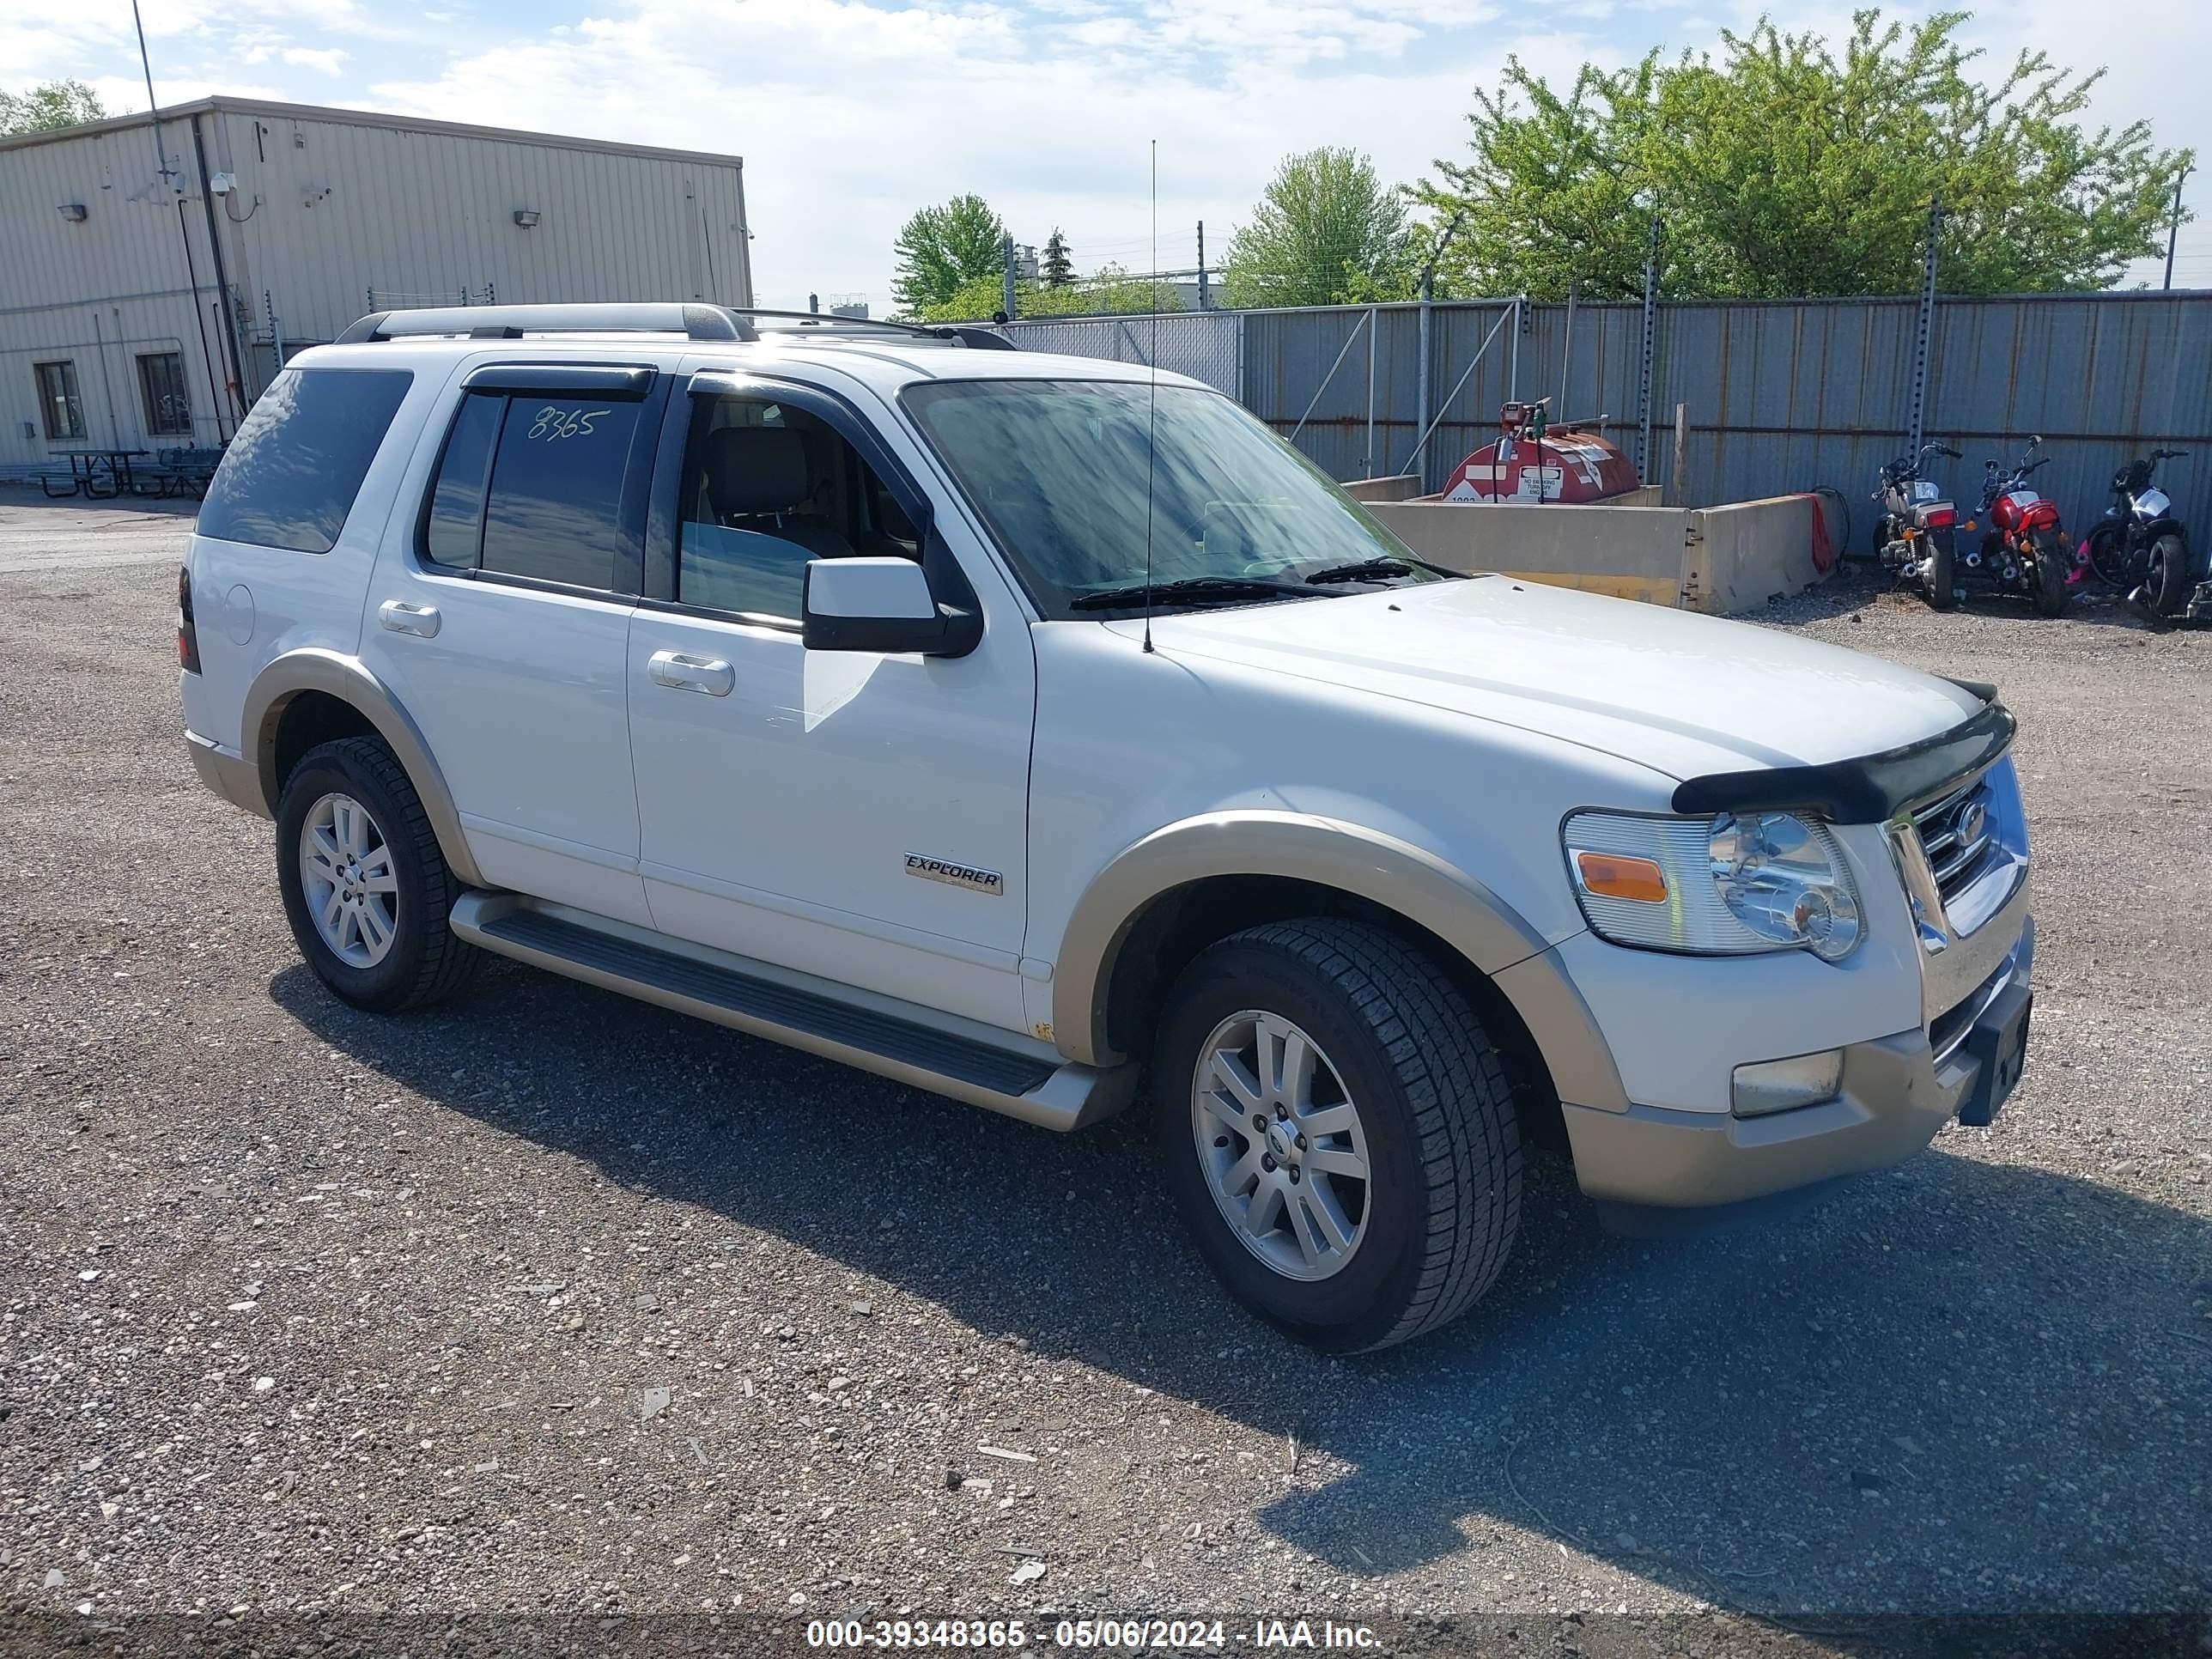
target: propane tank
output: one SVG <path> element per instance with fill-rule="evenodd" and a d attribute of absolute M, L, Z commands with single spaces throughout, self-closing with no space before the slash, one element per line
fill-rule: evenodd
<path fill-rule="evenodd" d="M 1589 502 L 1626 494 L 1640 487 L 1635 467 L 1620 450 L 1600 435 L 1571 423 L 1547 428 L 1545 410 L 1548 398 L 1534 403 L 1509 402 L 1500 406 L 1498 441 L 1468 455 L 1448 477 L 1443 496 L 1449 501 L 1560 501 Z"/>

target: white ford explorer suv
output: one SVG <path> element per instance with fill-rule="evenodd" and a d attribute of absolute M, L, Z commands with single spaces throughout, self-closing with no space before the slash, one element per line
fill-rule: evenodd
<path fill-rule="evenodd" d="M 299 949 L 338 997 L 390 1014 L 452 992 L 489 951 L 688 1012 L 1060 1131 L 1146 1099 L 1171 1190 L 1200 1249 L 1242 1302 L 1309 1342 L 1346 1351 L 1396 1343 L 1460 1315 L 1493 1282 L 1516 1235 L 1524 1143 L 1555 1143 L 1615 1223 L 1736 1205 L 1906 1158 L 1951 1119 L 1988 1123 L 2021 1073 L 2030 1010 L 2027 848 L 2007 713 L 1990 690 L 1747 625 L 1425 564 L 1227 397 L 1143 367 L 1018 352 L 984 333 L 801 324 L 703 306 L 499 307 L 375 315 L 293 362 L 240 427 L 201 510 L 181 585 L 179 648 L 189 753 L 210 787 L 276 823 L 277 881 Z"/>

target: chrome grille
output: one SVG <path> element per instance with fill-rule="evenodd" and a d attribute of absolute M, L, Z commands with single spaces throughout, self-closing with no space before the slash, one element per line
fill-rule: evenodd
<path fill-rule="evenodd" d="M 1913 823 L 1940 893 L 1947 902 L 1977 875 L 1996 841 L 1989 784 L 1985 776 L 1913 812 Z"/>

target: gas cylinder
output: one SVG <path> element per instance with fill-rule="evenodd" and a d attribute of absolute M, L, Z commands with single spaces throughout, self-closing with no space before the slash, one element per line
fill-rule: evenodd
<path fill-rule="evenodd" d="M 1468 456 L 1449 477 L 1443 494 L 1448 501 L 1482 501 L 1589 502 L 1624 495 L 1640 487 L 1636 470 L 1623 453 L 1596 433 L 1571 425 L 1547 426 L 1545 400 L 1535 404 L 1508 401 L 1499 410 L 1500 438 Z"/>

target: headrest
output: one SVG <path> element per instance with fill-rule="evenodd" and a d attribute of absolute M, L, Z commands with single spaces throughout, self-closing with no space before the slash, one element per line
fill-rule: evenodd
<path fill-rule="evenodd" d="M 810 499 L 811 485 L 805 449 L 799 433 L 788 428 L 741 426 L 720 428 L 708 434 L 705 461 L 706 480 L 711 504 L 718 518 L 787 513 Z"/>

